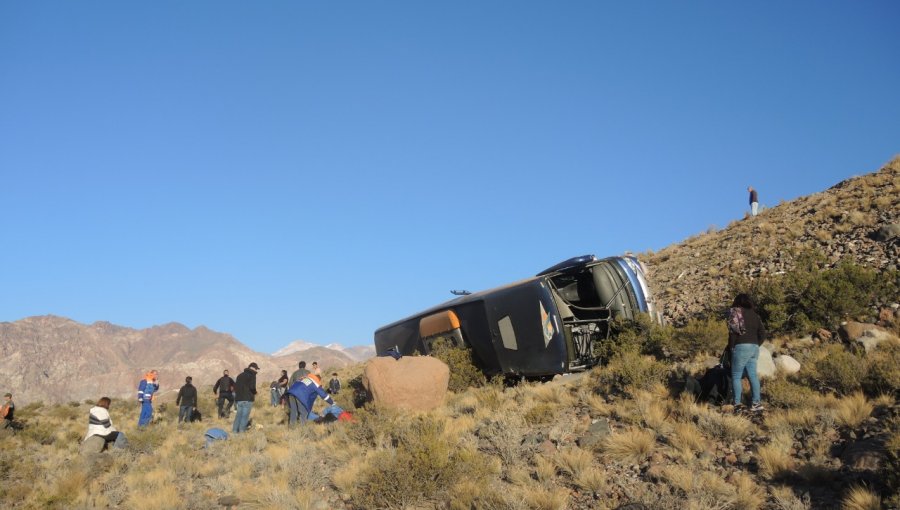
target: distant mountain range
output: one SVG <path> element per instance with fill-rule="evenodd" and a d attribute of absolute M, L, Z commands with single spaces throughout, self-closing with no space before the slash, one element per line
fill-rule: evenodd
<path fill-rule="evenodd" d="M 364 360 L 374 355 L 374 346 L 360 346 L 348 348 L 334 344 L 323 346 L 301 341 L 295 342 L 271 355 L 254 351 L 228 334 L 216 332 L 202 326 L 191 329 L 176 322 L 139 330 L 102 322 L 87 325 L 62 317 L 49 315 L 26 318 L 18 321 L 0 323 L 0 391 L 13 393 L 20 406 L 32 401 L 61 402 L 97 399 L 102 396 L 125 398 L 136 394 L 136 386 L 142 374 L 151 369 L 159 369 L 162 395 L 173 394 L 183 385 L 185 376 L 192 376 L 194 385 L 202 391 L 210 391 L 216 379 L 227 369 L 235 376 L 252 362 L 259 363 L 258 388 L 263 389 L 284 370 L 292 373 L 300 360 L 318 361 L 323 371 L 330 372 Z"/>

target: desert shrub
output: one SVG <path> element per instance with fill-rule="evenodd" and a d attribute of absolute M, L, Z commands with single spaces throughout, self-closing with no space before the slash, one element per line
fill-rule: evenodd
<path fill-rule="evenodd" d="M 73 421 L 85 418 L 84 415 L 77 406 L 71 406 L 57 405 L 52 407 L 47 414 L 52 417 L 64 421 Z"/>
<path fill-rule="evenodd" d="M 889 493 L 895 494 L 893 503 L 900 503 L 900 418 L 896 417 L 891 419 L 888 429 L 892 431 L 885 442 L 885 455 L 886 461 L 883 467 L 883 471 L 885 482 L 889 489 Z"/>
<path fill-rule="evenodd" d="M 862 387 L 866 394 L 873 397 L 884 394 L 900 395 L 900 344 L 884 342 L 876 350 L 868 355 L 867 360 L 868 367 L 862 382 Z"/>
<path fill-rule="evenodd" d="M 445 436 L 443 423 L 434 417 L 420 416 L 406 422 L 395 431 L 396 448 L 387 448 L 375 452 L 361 470 L 356 488 L 351 495 L 354 503 L 361 508 L 386 508 L 405 507 L 422 499 L 437 499 L 446 494 L 451 488 L 465 479 L 478 479 L 488 476 L 492 470 L 489 459 L 476 450 L 459 446 Z"/>
<path fill-rule="evenodd" d="M 620 353 L 629 352 L 636 352 L 649 355 L 660 356 L 664 355 L 662 347 L 669 342 L 674 330 L 671 326 L 658 325 L 646 314 L 639 314 L 633 321 L 619 318 L 610 322 L 610 337 L 594 343 L 594 351 L 601 363 L 607 363 Z"/>
<path fill-rule="evenodd" d="M 719 355 L 727 344 L 728 334 L 724 320 L 717 318 L 690 319 L 682 328 L 671 328 L 671 335 L 660 337 L 663 351 L 667 354 L 679 358 L 689 358 L 701 353 Z"/>
<path fill-rule="evenodd" d="M 456 392 L 460 392 L 472 387 L 479 387 L 485 385 L 486 379 L 481 369 L 476 366 L 471 349 L 457 347 L 445 339 L 438 339 L 432 346 L 431 354 L 448 365 L 450 371 L 449 390 Z"/>
<path fill-rule="evenodd" d="M 549 423 L 555 421 L 558 410 L 558 406 L 550 403 L 538 403 L 538 404 L 530 408 L 524 415 L 525 422 L 530 425 Z"/>
<path fill-rule="evenodd" d="M 867 362 L 862 358 L 845 350 L 841 345 L 832 345 L 827 347 L 823 357 L 816 360 L 811 366 L 807 364 L 800 372 L 802 378 L 806 380 L 810 386 L 823 390 L 832 390 L 840 394 L 847 395 L 860 390 Z"/>
<path fill-rule="evenodd" d="M 772 406 L 786 408 L 798 408 L 806 405 L 813 400 L 814 392 L 809 388 L 786 378 L 779 377 L 774 379 L 768 380 L 762 388 L 764 395 L 764 400 Z"/>
<path fill-rule="evenodd" d="M 844 318 L 865 318 L 871 314 L 871 306 L 876 303 L 888 301 L 895 298 L 900 287 L 900 272 L 893 270 L 878 271 L 858 265 L 850 261 L 842 261 L 836 267 L 828 268 L 821 253 L 809 251 L 799 254 L 795 259 L 795 268 L 784 275 L 775 275 L 733 284 L 736 292 L 748 292 L 755 297 L 762 317 L 770 330 L 781 333 L 794 332 L 810 332 L 818 328 L 835 329 Z"/>
<path fill-rule="evenodd" d="M 21 433 L 27 440 L 42 445 L 52 445 L 56 440 L 56 435 L 57 427 L 46 421 L 39 421 L 35 420 L 34 422 L 29 422 Z"/>
<path fill-rule="evenodd" d="M 597 380 L 602 389 L 612 392 L 616 391 L 629 393 L 638 390 L 648 390 L 654 386 L 665 382 L 670 369 L 664 364 L 658 361 L 652 356 L 644 355 L 634 351 L 625 351 L 616 355 L 607 366 L 600 369 L 597 375 Z"/>
<path fill-rule="evenodd" d="M 140 453 L 150 454 L 155 452 L 165 442 L 168 432 L 164 426 L 155 426 L 151 425 L 128 435 L 129 448 L 133 451 Z"/>

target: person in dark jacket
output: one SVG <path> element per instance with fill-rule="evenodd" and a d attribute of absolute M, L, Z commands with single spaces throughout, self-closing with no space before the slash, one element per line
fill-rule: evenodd
<path fill-rule="evenodd" d="M 750 296 L 742 293 L 736 296 L 728 315 L 728 346 L 731 357 L 731 372 L 735 406 L 738 411 L 743 411 L 741 379 L 746 372 L 751 388 L 751 410 L 755 412 L 762 411 L 759 379 L 757 373 L 757 364 L 760 346 L 765 339 L 766 334 L 764 325 L 755 310 L 755 306 Z"/>
<path fill-rule="evenodd" d="M 235 382 L 235 397 L 236 417 L 232 429 L 234 433 L 240 433 L 246 431 L 249 423 L 251 409 L 257 392 L 256 385 L 256 376 L 259 369 L 257 364 L 253 362 L 238 376 Z"/>
<path fill-rule="evenodd" d="M 218 414 L 220 418 L 225 418 L 229 416 L 232 407 L 234 403 L 234 381 L 229 375 L 229 371 L 224 369 L 222 377 L 218 379 L 213 388 L 213 392 L 218 395 L 217 402 Z M 223 405 L 226 401 L 228 402 L 227 406 L 223 411 Z"/>
<path fill-rule="evenodd" d="M 185 380 L 185 385 L 181 387 L 176 399 L 176 405 L 179 405 L 179 412 L 178 423 L 186 422 L 190 422 L 193 411 L 195 411 L 197 406 L 197 390 L 192 384 L 192 377 L 188 376 Z"/>

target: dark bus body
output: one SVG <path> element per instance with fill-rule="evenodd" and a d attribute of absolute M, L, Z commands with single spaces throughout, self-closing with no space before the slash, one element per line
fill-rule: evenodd
<path fill-rule="evenodd" d="M 639 312 L 657 316 L 641 264 L 634 257 L 613 257 L 602 259 L 589 255 L 567 260 L 548 269 L 531 278 L 496 288 L 459 297 L 378 329 L 375 333 L 376 354 L 382 355 L 392 348 L 404 355 L 428 354 L 435 340 L 444 339 L 472 350 L 477 364 L 489 375 L 501 374 L 528 377 L 542 377 L 583 370 L 595 364 L 594 343 L 605 338 L 609 331 L 609 320 L 617 317 L 634 318 Z"/>

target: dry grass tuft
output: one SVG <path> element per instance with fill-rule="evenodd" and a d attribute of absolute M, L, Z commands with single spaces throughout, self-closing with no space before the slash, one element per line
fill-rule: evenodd
<path fill-rule="evenodd" d="M 698 425 L 702 431 L 712 438 L 717 438 L 728 442 L 732 442 L 747 437 L 754 428 L 753 423 L 745 417 L 741 416 L 711 412 L 699 418 Z"/>
<path fill-rule="evenodd" d="M 654 433 L 650 431 L 639 429 L 631 429 L 620 433 L 615 433 L 608 436 L 601 442 L 601 451 L 604 457 L 610 461 L 624 463 L 638 463 L 648 458 L 652 452 L 656 442 Z"/>
<path fill-rule="evenodd" d="M 673 431 L 669 437 L 669 443 L 672 447 L 681 452 L 684 457 L 692 457 L 696 453 L 706 449 L 706 440 L 698 428 L 692 423 L 688 422 L 686 423 L 679 423 L 674 426 Z"/>
<path fill-rule="evenodd" d="M 878 494 L 863 486 L 853 486 L 848 491 L 841 503 L 842 510 L 881 510 L 881 499 Z"/>
<path fill-rule="evenodd" d="M 771 491 L 774 507 L 779 510 L 810 510 L 811 507 L 809 501 L 800 498 L 796 496 L 790 487 L 782 486 L 775 486 Z"/>
<path fill-rule="evenodd" d="M 776 479 L 788 475 L 792 470 L 794 466 L 794 460 L 780 444 L 771 443 L 771 444 L 760 447 L 757 453 L 757 457 L 760 473 L 764 477 L 768 479 Z"/>
<path fill-rule="evenodd" d="M 565 510 L 567 507 L 568 494 L 566 490 L 558 488 L 553 489 L 537 488 L 532 489 L 526 489 L 524 495 L 524 499 L 528 509 L 533 510 Z"/>
<path fill-rule="evenodd" d="M 840 400 L 839 404 L 835 410 L 835 417 L 837 422 L 841 425 L 851 428 L 856 428 L 869 417 L 874 409 L 873 404 L 869 402 L 862 393 L 855 393 Z"/>
<path fill-rule="evenodd" d="M 555 458 L 556 465 L 565 473 L 574 479 L 578 478 L 583 472 L 590 468 L 593 462 L 593 455 L 589 452 L 576 447 L 564 449 L 558 452 Z"/>
<path fill-rule="evenodd" d="M 577 475 L 574 480 L 575 485 L 580 488 L 591 492 L 596 495 L 605 493 L 607 489 L 608 485 L 606 473 L 602 470 L 595 467 L 589 467 Z"/>

